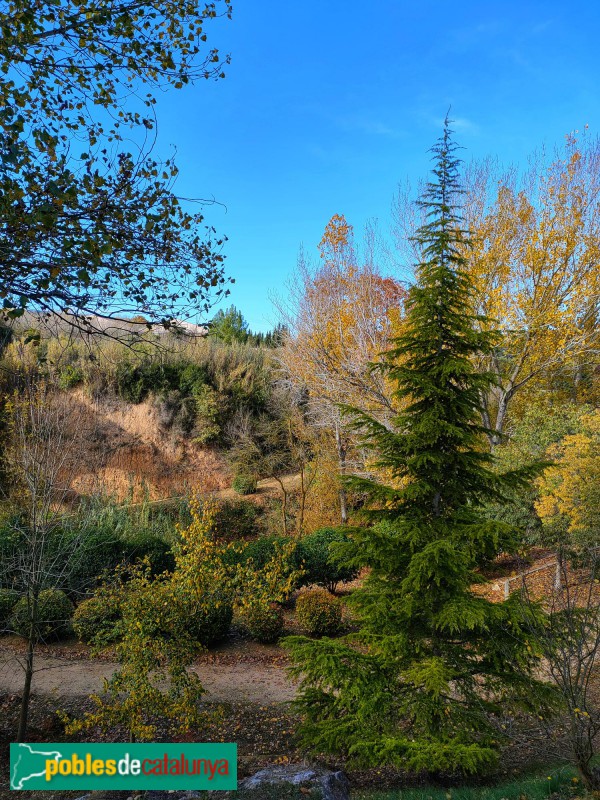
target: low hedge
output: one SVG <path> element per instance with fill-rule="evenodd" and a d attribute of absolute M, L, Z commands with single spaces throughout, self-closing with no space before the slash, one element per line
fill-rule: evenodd
<path fill-rule="evenodd" d="M 232 487 L 234 491 L 241 495 L 246 495 L 254 493 L 257 487 L 257 481 L 253 476 L 245 474 L 238 474 L 233 478 Z"/>
<path fill-rule="evenodd" d="M 333 635 L 340 632 L 342 619 L 342 609 L 340 600 L 324 589 L 320 588 L 302 591 L 298 596 L 296 603 L 296 618 L 299 623 L 310 635 L 317 636 Z"/>
<path fill-rule="evenodd" d="M 314 584 L 323 586 L 331 592 L 334 592 L 338 583 L 353 580 L 357 574 L 357 570 L 337 563 L 332 545 L 348 542 L 350 538 L 343 530 L 325 527 L 303 537 L 298 543 L 297 554 L 298 559 L 303 565 L 305 572 L 301 580 L 301 585 L 310 585 Z"/>
<path fill-rule="evenodd" d="M 262 536 L 250 542 L 243 548 L 241 560 L 246 561 L 252 559 L 254 566 L 258 569 L 263 569 L 275 556 L 278 550 L 289 544 L 294 540 L 290 537 L 275 535 Z M 296 569 L 299 565 L 297 554 L 297 548 L 294 548 L 291 555 L 292 565 Z"/>
<path fill-rule="evenodd" d="M 270 644 L 276 642 L 282 634 L 284 629 L 284 621 L 282 609 L 276 603 L 271 603 L 267 607 L 260 605 L 252 606 L 247 609 L 240 615 L 244 626 L 252 639 L 264 644 Z"/>
<path fill-rule="evenodd" d="M 101 646 L 108 645 L 117 641 L 120 635 L 120 622 L 121 616 L 120 605 L 116 600 L 103 596 L 99 597 L 93 596 L 79 604 L 75 610 L 72 621 L 72 626 L 77 637 L 84 643 Z"/>

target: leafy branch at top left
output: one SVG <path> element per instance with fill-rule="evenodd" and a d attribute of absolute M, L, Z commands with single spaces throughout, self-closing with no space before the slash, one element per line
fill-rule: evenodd
<path fill-rule="evenodd" d="M 172 0 L 157 6 L 140 0 L 92 3 L 87 0 L 6 0 L 0 6 L 0 303 L 7 318 L 21 317 L 25 310 L 62 316 L 80 327 L 90 327 L 92 315 L 115 318 L 141 312 L 149 322 L 168 326 L 173 319 L 208 309 L 211 299 L 226 293 L 221 238 L 203 223 L 202 214 L 187 212 L 173 190 L 178 171 L 172 158 L 162 161 L 153 157 L 156 89 L 179 88 L 200 78 L 221 78 L 228 59 L 207 45 L 206 27 L 231 14 L 230 0 L 204 3 L 193 0 Z"/>

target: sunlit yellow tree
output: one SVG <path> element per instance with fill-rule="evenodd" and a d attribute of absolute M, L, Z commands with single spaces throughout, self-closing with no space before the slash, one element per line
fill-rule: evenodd
<path fill-rule="evenodd" d="M 596 409 L 581 417 L 578 423 L 579 432 L 565 437 L 549 451 L 555 462 L 544 474 L 540 480 L 540 493 L 536 509 L 549 536 L 560 545 L 587 546 L 600 544 L 600 411 Z"/>
<path fill-rule="evenodd" d="M 485 426 L 501 433 L 510 404 L 516 394 L 535 387 L 550 376 L 567 375 L 574 393 L 585 374 L 586 365 L 598 350 L 600 342 L 598 323 L 598 299 L 600 295 L 600 141 L 568 136 L 564 150 L 549 158 L 540 152 L 531 160 L 529 170 L 521 176 L 515 170 L 503 173 L 490 161 L 472 165 L 466 180 L 466 221 L 472 233 L 472 248 L 468 254 L 468 270 L 475 288 L 480 312 L 497 323 L 503 334 L 503 342 L 487 360 L 485 366 L 496 374 L 498 383 L 485 400 Z M 492 435 L 492 445 L 500 441 L 499 435 Z"/>

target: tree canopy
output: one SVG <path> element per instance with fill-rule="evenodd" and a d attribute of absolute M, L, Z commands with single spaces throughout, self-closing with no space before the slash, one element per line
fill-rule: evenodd
<path fill-rule="evenodd" d="M 548 157 L 540 152 L 531 157 L 527 171 L 520 175 L 513 171 L 501 173 L 490 160 L 471 167 L 467 174 L 466 184 L 468 200 L 465 211 L 473 241 L 467 267 L 476 292 L 478 309 L 503 331 L 502 343 L 487 358 L 485 365 L 496 374 L 496 384 L 486 398 L 483 415 L 490 426 L 501 432 L 515 394 L 533 390 L 554 375 L 570 385 L 572 397 L 593 374 L 598 348 L 598 324 L 600 213 L 599 195 L 600 140 L 568 136 L 564 149 Z M 494 445 L 501 441 L 497 434 L 491 438 Z"/>
<path fill-rule="evenodd" d="M 245 343 L 250 335 L 249 327 L 241 312 L 233 305 L 224 311 L 220 309 L 210 322 L 209 335 L 222 341 L 228 345 L 234 342 Z"/>
<path fill-rule="evenodd" d="M 178 88 L 198 78 L 223 78 L 223 61 L 216 48 L 208 49 L 205 25 L 219 15 L 230 16 L 230 0 L 204 4 L 195 0 L 178 0 L 160 6 L 134 1 L 90 3 L 86 0 L 35 1 L 7 0 L 0 6 L 0 126 L 3 134 L 0 149 L 0 300 L 8 318 L 21 316 L 25 309 L 62 315 L 84 326 L 93 314 L 117 317 L 141 311 L 150 322 L 168 323 L 174 317 L 206 309 L 210 292 L 217 296 L 224 291 L 222 238 L 203 224 L 202 214 L 188 212 L 173 190 L 178 171 L 172 158 L 162 161 L 151 156 L 155 127 L 153 90 L 167 86 Z"/>

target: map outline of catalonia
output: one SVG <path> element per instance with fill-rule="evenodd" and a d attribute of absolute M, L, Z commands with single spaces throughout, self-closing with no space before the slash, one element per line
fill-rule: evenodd
<path fill-rule="evenodd" d="M 20 754 L 13 766 L 10 785 L 12 790 L 22 790 L 24 782 L 37 777 L 44 777 L 46 773 L 45 766 L 41 772 L 32 773 L 19 779 L 18 784 L 16 782 L 18 767 L 21 762 L 21 756 Z M 26 748 L 31 755 L 36 755 L 49 757 L 53 757 L 56 762 L 62 757 L 62 753 L 55 751 L 42 751 L 34 750 L 29 744 L 23 743 L 18 744 L 19 749 Z"/>

